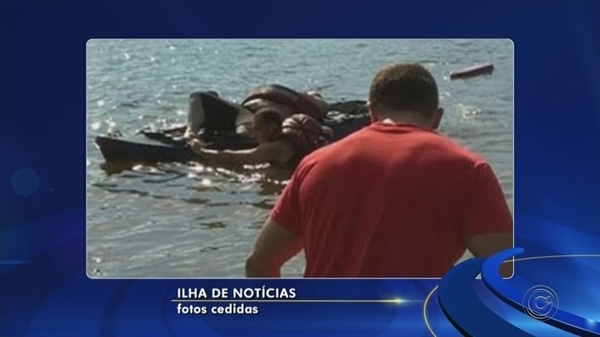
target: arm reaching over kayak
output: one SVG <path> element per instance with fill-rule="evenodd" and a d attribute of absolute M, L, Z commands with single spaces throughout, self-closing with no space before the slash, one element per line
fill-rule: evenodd
<path fill-rule="evenodd" d="M 226 165 L 233 165 L 237 166 L 246 165 L 253 165 L 265 163 L 271 163 L 283 166 L 294 154 L 293 148 L 287 143 L 282 141 L 268 142 L 264 143 L 253 149 L 233 151 L 235 150 L 228 150 L 220 151 L 203 149 L 200 141 L 196 140 L 191 140 L 190 145 L 194 151 L 203 159 L 208 161 Z"/>
<path fill-rule="evenodd" d="M 283 166 L 295 155 L 295 151 L 294 147 L 283 139 L 282 134 L 282 121 L 278 112 L 270 109 L 264 109 L 259 111 L 253 116 L 252 127 L 252 132 L 255 139 L 259 145 L 255 148 L 247 150 L 241 150 L 235 151 L 231 150 L 219 151 L 203 149 L 201 141 L 193 140 L 189 143 L 191 147 L 202 159 L 220 164 L 240 166 L 245 165 L 253 165 L 267 163 Z"/>
<path fill-rule="evenodd" d="M 300 114 L 294 115 L 283 121 L 278 111 L 267 108 L 258 111 L 254 114 L 252 122 L 252 134 L 258 144 L 254 149 L 235 151 L 231 150 L 219 151 L 204 149 L 201 142 L 196 139 L 190 141 L 189 145 L 202 159 L 220 164 L 240 166 L 245 165 L 253 165 L 267 163 L 283 167 L 294 167 L 305 155 L 326 144 L 331 137 L 331 130 L 319 124 L 319 122 L 309 116 Z"/>

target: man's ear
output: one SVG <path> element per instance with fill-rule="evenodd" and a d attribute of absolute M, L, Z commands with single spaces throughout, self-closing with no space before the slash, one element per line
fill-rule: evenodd
<path fill-rule="evenodd" d="M 432 128 L 435 130 L 439 129 L 444 112 L 443 108 L 438 108 L 434 114 L 432 122 Z"/>
<path fill-rule="evenodd" d="M 381 116 L 381 115 L 377 109 L 369 102 L 367 102 L 367 105 L 371 119 L 371 123 L 375 123 L 380 121 L 382 119 Z"/>

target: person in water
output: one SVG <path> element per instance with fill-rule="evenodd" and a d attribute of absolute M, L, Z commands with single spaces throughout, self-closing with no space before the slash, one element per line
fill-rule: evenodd
<path fill-rule="evenodd" d="M 288 168 L 294 168 L 304 156 L 322 146 L 326 145 L 332 134 L 330 129 L 319 124 L 315 119 L 303 114 L 294 114 L 282 121 L 281 111 L 271 108 L 262 108 L 253 114 L 252 127 L 252 135 L 259 146 L 248 150 L 230 150 L 218 151 L 204 149 L 201 140 L 193 139 L 189 143 L 194 152 L 198 154 L 202 160 L 213 162 L 220 164 L 237 166 L 269 163 L 276 166 Z"/>
<path fill-rule="evenodd" d="M 274 84 L 262 86 L 254 89 L 249 94 L 239 105 L 223 99 L 214 91 L 199 92 L 191 93 L 188 111 L 188 123 L 183 138 L 190 139 L 196 137 L 201 128 L 216 131 L 226 131 L 247 134 L 251 134 L 252 117 L 254 113 L 264 108 L 268 108 L 278 112 L 283 121 L 295 114 L 305 114 L 320 123 L 329 110 L 329 105 L 317 91 L 302 93 L 281 85 Z"/>
<path fill-rule="evenodd" d="M 511 247 L 513 242 L 513 221 L 503 191 L 489 163 L 483 158 L 437 132 L 443 113 L 439 106 L 437 83 L 428 70 L 418 64 L 395 64 L 384 68 L 373 79 L 369 94 L 369 109 L 373 123 L 349 136 L 310 154 L 300 163 L 260 232 L 246 262 L 246 277 L 279 277 L 282 265 L 303 249 L 306 260 L 305 277 L 441 277 L 469 250 L 475 257 L 487 257 Z M 505 263 L 500 270 L 504 276 L 511 276 L 513 265 Z"/>

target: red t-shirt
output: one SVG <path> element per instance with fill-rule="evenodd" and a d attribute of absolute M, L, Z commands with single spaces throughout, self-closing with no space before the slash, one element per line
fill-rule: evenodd
<path fill-rule="evenodd" d="M 500 186 L 489 164 L 482 158 L 436 132 L 413 125 L 375 123 L 331 145 L 315 151 L 301 162 L 270 215 L 274 221 L 301 237 L 306 255 L 305 277 L 440 277 L 452 267 L 465 251 L 465 238 L 478 234 L 512 231 L 512 217 Z"/>

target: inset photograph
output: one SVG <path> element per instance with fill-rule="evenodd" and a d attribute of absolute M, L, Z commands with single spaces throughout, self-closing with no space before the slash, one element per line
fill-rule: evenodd
<path fill-rule="evenodd" d="M 87 42 L 86 86 L 87 104 L 87 273 L 90 278 L 233 278 L 256 277 L 318 278 L 439 278 L 457 263 L 471 257 L 484 257 L 513 246 L 514 112 L 514 45 L 509 39 L 419 40 L 273 40 L 93 39 Z M 511 276 L 511 264 L 502 273 Z"/>

